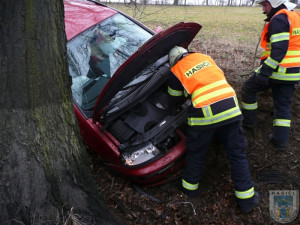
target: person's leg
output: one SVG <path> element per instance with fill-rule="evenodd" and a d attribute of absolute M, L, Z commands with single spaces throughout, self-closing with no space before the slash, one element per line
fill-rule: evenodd
<path fill-rule="evenodd" d="M 235 193 L 237 200 L 238 205 L 242 212 L 249 213 L 252 209 L 259 201 L 258 193 L 255 193 L 252 179 L 250 174 L 248 160 L 246 154 L 247 142 L 243 134 L 242 127 L 240 121 L 239 121 L 220 127 L 217 131 L 217 136 L 221 143 L 223 144 L 227 154 L 227 156 L 231 166 L 231 176 L 234 183 Z"/>
<path fill-rule="evenodd" d="M 271 140 L 273 143 L 278 145 L 283 151 L 286 146 L 288 142 L 290 129 L 291 119 L 291 107 L 290 107 L 292 95 L 294 90 L 294 85 L 292 84 L 284 85 L 286 84 L 271 84 L 273 98 L 274 104 L 273 108 L 274 110 L 273 131 L 271 136 Z"/>
<path fill-rule="evenodd" d="M 243 119 L 243 126 L 251 128 L 255 126 L 257 117 L 257 106 L 258 108 L 257 101 L 257 93 L 260 92 L 270 89 L 269 85 L 261 84 L 257 83 L 255 73 L 243 84 L 242 89 L 242 113 L 244 118 Z"/>
<path fill-rule="evenodd" d="M 187 140 L 186 142 L 187 150 L 185 162 L 185 167 L 182 178 L 182 185 L 184 193 L 191 197 L 196 197 L 200 178 L 202 173 L 204 163 L 206 154 L 210 146 L 211 141 L 214 135 L 215 129 L 204 129 L 188 128 L 187 133 Z"/>

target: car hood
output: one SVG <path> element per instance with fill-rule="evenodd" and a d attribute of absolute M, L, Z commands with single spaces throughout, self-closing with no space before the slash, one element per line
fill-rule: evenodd
<path fill-rule="evenodd" d="M 186 23 L 182 22 L 173 26 L 166 30 L 156 34 L 145 43 L 129 58 L 125 61 L 123 65 L 118 68 L 114 75 L 107 84 L 100 94 L 96 102 L 94 110 L 94 121 L 98 120 L 101 116 L 104 109 L 113 97 L 138 74 L 145 68 L 164 56 L 167 55 L 171 48 L 175 46 L 181 46 L 187 48 L 202 26 L 197 23 Z"/>

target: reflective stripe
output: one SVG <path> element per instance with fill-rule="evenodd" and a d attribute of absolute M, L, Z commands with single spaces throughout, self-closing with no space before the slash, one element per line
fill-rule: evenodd
<path fill-rule="evenodd" d="M 290 34 L 289 32 L 283 32 L 281 33 L 275 34 L 270 37 L 270 39 L 271 43 L 278 42 L 278 41 L 282 41 L 289 40 Z"/>
<path fill-rule="evenodd" d="M 231 109 L 230 109 L 218 114 L 214 115 L 210 117 L 200 118 L 188 118 L 188 125 L 192 126 L 199 125 L 208 125 L 223 121 L 237 116 L 241 114 L 239 107 L 235 107 Z"/>
<path fill-rule="evenodd" d="M 195 184 L 193 184 L 186 182 L 183 178 L 182 180 L 182 185 L 185 189 L 193 191 L 198 189 L 199 183 Z"/>
<path fill-rule="evenodd" d="M 286 56 L 291 57 L 289 58 L 284 58 L 280 63 L 274 60 L 273 59 L 269 60 L 271 51 L 264 51 L 261 56 L 261 59 L 267 59 L 263 62 L 272 68 L 274 69 L 277 67 L 273 67 L 277 64 L 277 65 L 280 64 L 280 65 L 284 64 L 295 63 L 299 63 L 300 61 L 300 57 L 296 57 L 296 56 L 300 56 L 300 51 L 287 51 Z M 287 67 L 296 67 L 294 66 L 284 65 Z M 271 61 L 273 60 L 273 62 Z M 274 63 L 275 61 L 275 65 Z"/>
<path fill-rule="evenodd" d="M 248 110 L 254 110 L 258 108 L 258 106 L 257 102 L 251 104 L 243 102 L 242 103 L 242 108 Z"/>
<path fill-rule="evenodd" d="M 273 126 L 277 126 L 290 127 L 291 121 L 292 120 L 282 119 L 277 119 L 273 120 Z"/>
<path fill-rule="evenodd" d="M 279 65 L 278 70 L 277 68 L 277 72 L 273 72 L 271 76 L 270 77 L 270 78 L 278 80 L 295 81 L 299 81 L 300 79 L 300 71 L 299 69 L 299 73 L 287 73 L 287 68 L 285 67 L 283 67 Z"/>
<path fill-rule="evenodd" d="M 246 191 L 240 192 L 241 191 L 236 191 L 235 189 L 235 196 L 240 199 L 246 199 L 250 198 L 254 195 L 255 191 L 254 192 L 254 187 L 252 187 L 252 188 Z"/>
<path fill-rule="evenodd" d="M 300 57 L 296 57 L 294 58 L 287 58 L 283 59 L 280 63 L 282 64 L 283 63 L 296 63 L 300 62 Z"/>
<path fill-rule="evenodd" d="M 212 98 L 216 96 L 219 96 L 225 94 L 234 92 L 233 88 L 231 87 L 225 87 L 227 88 L 220 89 L 204 95 L 197 97 L 194 99 L 193 100 L 193 105 L 195 106 Z M 194 97 L 194 92 L 193 95 Z"/>
<path fill-rule="evenodd" d="M 168 93 L 172 96 L 183 96 L 183 91 L 176 90 L 169 87 L 168 88 Z"/>
<path fill-rule="evenodd" d="M 293 56 L 300 55 L 300 51 L 296 51 L 290 50 L 291 51 L 287 51 L 286 55 L 289 56 Z"/>
<path fill-rule="evenodd" d="M 261 73 L 260 72 L 262 65 L 258 67 L 255 69 L 256 74 L 257 73 Z"/>
<path fill-rule="evenodd" d="M 239 106 L 237 97 L 236 96 L 232 97 L 234 98 L 235 105 L 238 106 Z"/>
<path fill-rule="evenodd" d="M 277 72 L 273 72 L 271 76 L 269 77 L 277 80 L 280 80 L 295 81 L 296 81 L 300 80 L 300 73 L 294 73 L 286 74 Z"/>
<path fill-rule="evenodd" d="M 286 74 L 287 68 L 285 67 L 279 66 L 277 72 L 278 74 L 282 74 L 282 75 Z"/>
<path fill-rule="evenodd" d="M 204 92 L 219 86 L 225 84 L 227 84 L 227 81 L 225 80 L 221 80 L 216 82 L 215 82 L 205 86 L 201 88 L 200 88 L 193 92 L 192 97 L 193 98 L 194 98 Z"/>
<path fill-rule="evenodd" d="M 275 59 L 274 61 L 271 57 L 268 57 L 264 62 L 265 64 L 274 69 L 276 69 L 279 64 L 279 61 L 278 63 Z"/>
<path fill-rule="evenodd" d="M 212 111 L 210 106 L 206 106 L 202 108 L 203 113 L 204 117 L 209 117 L 213 115 Z"/>

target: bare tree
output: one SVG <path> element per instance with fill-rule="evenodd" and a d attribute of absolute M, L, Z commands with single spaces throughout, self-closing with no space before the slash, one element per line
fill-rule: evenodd
<path fill-rule="evenodd" d="M 70 84 L 66 59 L 66 40 L 64 28 L 64 13 L 62 0 L 36 0 L 26 1 L 11 0 L 0 2 L 0 60 L 1 64 L 0 107 L 0 149 L 1 153 L 0 164 L 0 224 L 72 224 L 69 220 L 85 222 L 87 224 L 116 224 L 106 207 L 91 176 L 85 151 L 78 137 L 78 129 L 71 101 Z"/>

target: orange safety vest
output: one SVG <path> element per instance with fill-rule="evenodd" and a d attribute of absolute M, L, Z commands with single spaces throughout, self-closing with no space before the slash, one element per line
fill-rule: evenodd
<path fill-rule="evenodd" d="M 288 18 L 290 25 L 290 31 L 289 44 L 287 53 L 284 58 L 279 64 L 280 66 L 288 68 L 293 67 L 300 67 L 300 13 L 299 13 L 295 11 L 291 11 L 284 9 L 277 11 L 277 13 L 272 17 L 273 19 L 275 15 L 282 14 L 286 14 Z M 263 60 L 270 56 L 271 50 L 271 46 L 270 42 L 267 42 L 267 35 L 268 29 L 270 22 L 265 25 L 263 32 L 262 30 L 261 39 L 261 47 L 265 49 L 265 50 L 262 54 L 261 59 Z"/>
<path fill-rule="evenodd" d="M 193 106 L 196 108 L 200 108 L 214 103 L 227 98 L 235 96 L 235 92 L 232 87 L 228 84 L 222 71 L 215 63 L 211 57 L 200 53 L 191 53 L 176 63 L 171 69 L 174 74 L 180 81 L 188 93 L 191 94 Z"/>

